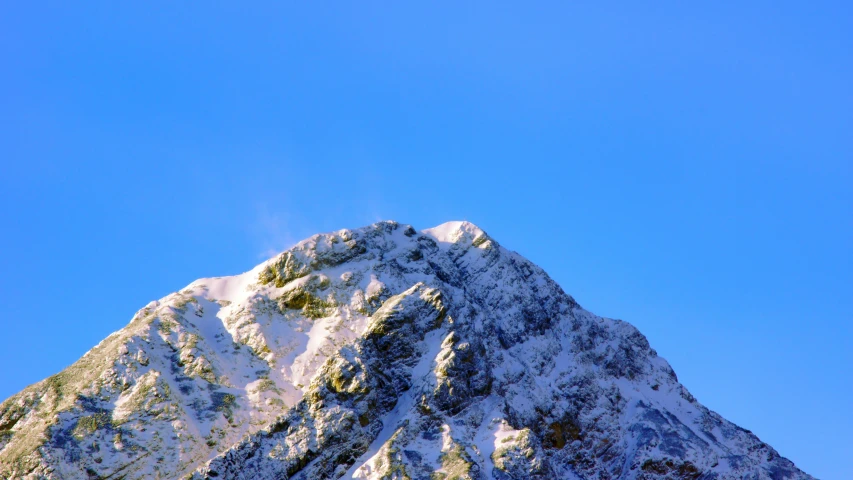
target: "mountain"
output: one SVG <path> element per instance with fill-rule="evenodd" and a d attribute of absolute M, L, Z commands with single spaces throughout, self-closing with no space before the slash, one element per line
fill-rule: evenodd
<path fill-rule="evenodd" d="M 638 330 L 626 322 L 599 317 L 583 309 L 537 266 L 503 247 L 479 228 L 467 222 L 452 222 L 421 231 L 391 221 L 356 229 L 316 235 L 242 275 L 202 279 L 141 309 L 125 327 L 104 340 L 67 369 L 22 391 L 0 404 L 0 476 L 14 478 L 87 479 L 181 478 L 258 479 L 388 478 L 399 479 L 811 479 L 767 444 L 701 405 L 678 381 L 673 370 Z"/>

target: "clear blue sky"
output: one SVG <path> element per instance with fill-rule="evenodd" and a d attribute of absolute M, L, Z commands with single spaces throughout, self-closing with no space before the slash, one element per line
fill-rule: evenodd
<path fill-rule="evenodd" d="M 391 218 L 423 229 L 452 219 L 468 219 L 543 267 L 587 309 L 636 324 L 702 403 L 757 434 L 808 472 L 825 479 L 853 479 L 853 347 L 853 9 L 848 2 L 754 2 L 622 4 L 508 3 L 328 3 L 308 11 L 295 5 L 225 2 L 5 2 L 0 15 L 0 299 L 0 398 L 67 366 L 106 335 L 126 324 L 138 308 L 200 277 L 240 273 L 306 235 Z"/>

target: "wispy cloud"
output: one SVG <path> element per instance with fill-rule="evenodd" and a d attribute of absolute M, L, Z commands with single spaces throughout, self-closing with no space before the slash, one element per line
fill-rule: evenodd
<path fill-rule="evenodd" d="M 297 208 L 298 203 L 294 204 L 294 208 L 288 208 L 288 200 L 279 198 L 272 202 L 271 197 L 254 203 L 246 216 L 247 221 L 246 228 L 251 242 L 254 246 L 258 258 L 264 260 L 272 257 L 288 249 L 301 240 L 317 233 L 345 228 L 355 228 L 379 221 L 396 219 L 389 216 L 393 209 L 374 188 L 357 187 L 351 196 L 359 200 L 351 202 L 342 202 L 331 204 L 321 218 L 311 218 Z"/>
<path fill-rule="evenodd" d="M 297 228 L 291 214 L 282 210 L 272 210 L 266 202 L 256 205 L 254 218 L 250 230 L 258 249 L 258 258 L 266 259 L 276 255 L 296 244 L 302 238 L 301 229 Z"/>

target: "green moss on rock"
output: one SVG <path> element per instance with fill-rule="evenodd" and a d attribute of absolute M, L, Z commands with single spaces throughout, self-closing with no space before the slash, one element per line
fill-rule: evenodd
<path fill-rule="evenodd" d="M 304 276 L 310 272 L 310 268 L 300 260 L 292 253 L 288 251 L 283 253 L 272 263 L 267 266 L 259 275 L 259 281 L 263 286 L 272 283 L 277 287 L 281 288 L 291 281 Z"/>
<path fill-rule="evenodd" d="M 544 431 L 543 440 L 543 447 L 547 449 L 562 449 L 569 443 L 581 439 L 581 428 L 571 417 L 567 416 L 557 421 L 551 422 Z"/>
<path fill-rule="evenodd" d="M 80 440 L 92 434 L 96 431 L 111 425 L 111 420 L 109 415 L 103 411 L 92 415 L 86 416 L 79 418 L 75 427 L 72 433 L 74 437 Z"/>
<path fill-rule="evenodd" d="M 472 473 L 475 463 L 462 445 L 454 443 L 450 449 L 441 455 L 440 460 L 443 472 L 437 472 L 441 476 L 433 475 L 433 479 L 452 480 L 468 480 L 473 478 Z"/>
<path fill-rule="evenodd" d="M 282 295 L 278 301 L 279 308 L 283 311 L 288 310 L 302 310 L 303 315 L 309 318 L 315 319 L 325 317 L 329 315 L 329 309 L 336 307 L 334 302 L 318 297 L 305 288 L 297 288 Z"/>
<path fill-rule="evenodd" d="M 647 459 L 640 468 L 645 473 L 639 478 L 652 478 L 651 475 L 667 475 L 667 478 L 671 478 L 681 480 L 695 480 L 702 476 L 702 472 L 697 469 L 695 465 L 688 461 L 681 462 L 673 459 Z"/>

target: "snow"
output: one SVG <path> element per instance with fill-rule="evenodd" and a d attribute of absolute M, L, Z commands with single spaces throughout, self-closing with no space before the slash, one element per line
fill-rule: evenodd
<path fill-rule="evenodd" d="M 290 380 L 295 385 L 303 384 L 302 390 L 306 391 L 308 385 L 318 369 L 327 360 L 329 351 L 328 346 L 342 337 L 331 331 L 331 327 L 336 323 L 336 318 L 324 318 L 316 321 L 311 326 L 307 334 L 307 341 L 304 347 L 304 351 L 295 358 L 290 368 L 291 375 Z"/>
<path fill-rule="evenodd" d="M 485 235 L 484 231 L 472 223 L 465 221 L 450 221 L 435 227 L 422 230 L 421 233 L 431 237 L 437 241 L 440 245 L 453 244 L 457 243 L 466 238 L 470 241 L 480 235 Z"/>
<path fill-rule="evenodd" d="M 207 291 L 208 298 L 233 302 L 243 300 L 252 285 L 257 283 L 258 275 L 265 265 L 264 263 L 253 269 L 240 275 L 199 279 L 189 285 L 187 288 L 202 288 Z"/>

